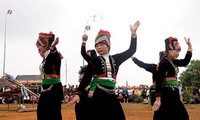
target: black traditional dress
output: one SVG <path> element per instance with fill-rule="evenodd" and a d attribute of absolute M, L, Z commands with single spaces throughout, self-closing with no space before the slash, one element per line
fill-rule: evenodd
<path fill-rule="evenodd" d="M 88 107 L 90 111 L 89 112 L 88 119 L 95 120 L 125 120 L 125 116 L 122 108 L 120 103 L 114 93 L 115 89 L 116 79 L 119 67 L 122 63 L 132 56 L 136 51 L 137 40 L 136 35 L 135 38 L 131 37 L 131 43 L 129 49 L 121 53 L 113 55 L 98 56 L 92 60 L 92 64 L 88 64 L 88 67 L 84 76 L 79 86 L 78 90 L 78 94 L 82 94 L 86 87 L 89 85 L 90 87 L 88 95 L 91 104 L 89 105 L 92 105 Z M 94 77 L 93 81 L 92 77 Z"/>
<path fill-rule="evenodd" d="M 62 84 L 60 80 L 60 74 L 61 60 L 61 56 L 57 49 L 55 48 L 56 49 L 46 51 L 44 55 L 45 55 L 45 57 L 42 62 L 40 66 L 40 68 L 42 76 L 42 92 L 41 92 L 38 104 L 37 113 L 37 119 L 40 120 L 62 120 L 61 107 L 62 101 L 64 97 L 63 94 L 63 89 Z"/>
<path fill-rule="evenodd" d="M 75 108 L 76 120 L 87 120 L 89 115 L 89 113 L 88 109 L 90 104 L 87 95 L 88 97 L 88 92 L 89 91 L 85 90 L 81 92 L 83 93 L 79 96 L 80 98 L 80 102 L 75 104 Z M 81 54 L 84 59 L 89 63 L 87 64 L 92 64 L 92 60 L 97 57 L 95 50 L 91 50 L 90 53 L 91 51 L 91 56 L 89 56 L 86 52 L 86 43 L 82 43 L 81 48 Z M 85 67 L 83 68 L 82 69 L 87 69 L 87 65 L 86 65 L 82 67 Z M 84 71 L 84 72 L 79 73 L 82 74 L 84 77 L 85 70 Z M 82 78 L 81 79 L 82 81 Z"/>
<path fill-rule="evenodd" d="M 158 78 L 156 82 L 156 96 L 160 96 L 161 98 L 161 105 L 159 109 L 159 110 L 154 112 L 154 120 L 189 120 L 189 117 L 185 107 L 180 99 L 177 76 L 178 71 L 178 67 L 180 67 L 188 65 L 191 59 L 192 55 L 192 53 L 188 51 L 184 59 L 179 59 L 171 61 L 168 57 L 165 57 L 160 61 L 158 69 Z"/>

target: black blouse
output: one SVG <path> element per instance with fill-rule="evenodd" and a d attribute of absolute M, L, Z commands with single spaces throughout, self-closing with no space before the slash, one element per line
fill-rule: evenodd
<path fill-rule="evenodd" d="M 79 94 L 81 94 L 81 91 L 84 90 L 87 85 L 91 82 L 93 75 L 105 75 L 106 77 L 106 68 L 105 59 L 101 56 L 99 56 L 93 59 L 92 60 L 92 64 L 89 63 L 86 71 L 81 82 L 80 83 L 78 89 Z M 111 55 L 109 56 L 109 60 L 111 65 L 112 71 L 112 76 L 115 80 L 118 72 L 118 70 L 120 65 L 129 58 L 136 52 L 137 40 L 137 38 L 135 38 L 131 37 L 131 43 L 129 49 L 121 53 L 115 54 L 116 55 Z"/>
<path fill-rule="evenodd" d="M 45 78 L 45 75 L 50 74 L 60 75 L 61 59 L 60 53 L 58 52 L 56 48 L 52 49 L 54 50 L 50 50 L 50 52 L 48 56 L 42 61 L 42 66 L 43 70 L 42 68 L 42 73 L 44 76 Z"/>
<path fill-rule="evenodd" d="M 160 61 L 158 69 L 158 79 L 156 83 L 156 96 L 160 96 L 162 93 L 161 91 L 163 82 L 166 77 L 177 77 L 177 71 L 178 67 L 182 67 L 188 65 L 191 59 L 192 55 L 192 53 L 188 51 L 187 52 L 184 59 L 179 59 L 173 60 L 172 64 L 167 57 L 165 57 Z"/>

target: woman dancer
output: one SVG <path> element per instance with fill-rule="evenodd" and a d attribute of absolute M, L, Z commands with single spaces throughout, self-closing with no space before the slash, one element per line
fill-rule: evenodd
<path fill-rule="evenodd" d="M 42 91 L 40 95 L 37 110 L 37 119 L 40 120 L 62 120 L 61 107 L 62 102 L 63 98 L 63 89 L 62 84 L 60 80 L 60 71 L 62 55 L 60 54 L 56 48 L 57 43 L 58 45 L 59 39 L 60 38 L 56 38 L 56 40 L 54 40 L 54 34 L 50 33 L 39 33 L 39 36 L 37 41 L 36 44 L 39 53 L 43 59 L 43 60 L 40 66 L 40 69 L 42 77 Z"/>
<path fill-rule="evenodd" d="M 130 29 L 132 33 L 131 38 L 131 43 L 129 49 L 121 53 L 115 54 L 116 55 L 111 55 L 109 54 L 110 48 L 110 38 L 111 36 L 109 32 L 104 30 L 100 30 L 95 40 L 95 48 L 99 56 L 95 58 L 91 63 L 95 66 L 94 67 L 90 64 L 88 64 L 88 67 L 84 76 L 79 86 L 77 93 L 77 95 L 75 95 L 74 100 L 69 105 L 73 103 L 73 102 L 77 102 L 79 101 L 79 97 L 91 81 L 91 80 L 94 74 L 95 75 L 94 79 L 92 81 L 91 86 L 89 90 L 88 96 L 92 105 L 89 107 L 90 111 L 90 116 L 89 114 L 88 119 L 94 120 L 125 120 L 125 116 L 122 107 L 114 93 L 115 92 L 114 88 L 115 88 L 117 74 L 119 69 L 119 66 L 136 52 L 137 41 L 137 37 L 136 33 L 138 26 L 139 28 L 140 22 L 136 20 L 135 24 L 130 26 Z"/>
<path fill-rule="evenodd" d="M 180 99 L 177 76 L 178 72 L 178 67 L 184 66 L 188 65 L 191 59 L 192 55 L 192 45 L 189 38 L 185 38 L 186 43 L 188 46 L 187 55 L 186 53 L 185 59 L 177 59 L 181 50 L 181 48 L 178 42 L 177 38 L 172 37 L 168 37 L 165 41 L 166 56 L 160 61 L 158 68 L 158 78 L 156 82 L 156 92 L 155 97 L 156 95 L 156 100 L 153 106 L 154 114 L 153 119 L 156 120 L 189 120 L 189 117 L 185 107 Z"/>

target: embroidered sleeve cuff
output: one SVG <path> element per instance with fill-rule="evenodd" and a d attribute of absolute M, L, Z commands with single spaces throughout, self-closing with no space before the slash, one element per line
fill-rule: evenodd
<path fill-rule="evenodd" d="M 155 96 L 157 97 L 161 97 L 163 95 L 160 93 L 156 93 Z"/>
<path fill-rule="evenodd" d="M 193 51 L 192 47 L 191 49 L 189 49 L 186 51 L 192 52 Z"/>
<path fill-rule="evenodd" d="M 192 57 L 192 52 L 191 51 L 187 51 L 187 54 L 190 54 Z"/>
<path fill-rule="evenodd" d="M 137 34 L 136 33 L 132 33 L 131 35 L 133 38 L 137 38 Z"/>
<path fill-rule="evenodd" d="M 56 46 L 55 48 L 50 47 L 51 52 L 52 51 L 55 51 L 56 50 Z"/>
<path fill-rule="evenodd" d="M 82 46 L 85 46 L 86 44 L 86 42 L 84 40 L 82 43 Z"/>

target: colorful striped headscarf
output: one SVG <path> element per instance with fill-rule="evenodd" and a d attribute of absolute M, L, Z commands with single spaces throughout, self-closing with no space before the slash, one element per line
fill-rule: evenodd
<path fill-rule="evenodd" d="M 95 39 L 95 47 L 96 45 L 97 44 L 101 42 L 105 44 L 109 47 L 110 47 L 111 43 L 110 42 L 110 38 L 111 36 L 109 32 L 105 30 L 100 30 L 98 33 L 98 34 Z"/>

